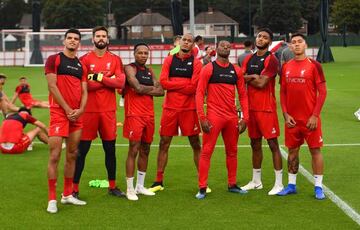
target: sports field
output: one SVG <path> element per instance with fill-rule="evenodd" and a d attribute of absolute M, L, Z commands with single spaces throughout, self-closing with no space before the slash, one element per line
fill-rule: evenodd
<path fill-rule="evenodd" d="M 334 47 L 332 51 L 336 62 L 323 65 L 328 87 L 328 96 L 322 113 L 323 133 L 325 146 L 323 150 L 325 164 L 324 183 L 328 188 L 327 192 L 328 198 L 322 201 L 315 200 L 313 196 L 313 186 L 303 175 L 299 175 L 297 180 L 298 194 L 285 197 L 267 196 L 273 184 L 274 178 L 270 150 L 265 146 L 263 166 L 263 190 L 251 191 L 246 195 L 238 195 L 227 192 L 225 158 L 221 137 L 213 155 L 209 178 L 209 185 L 213 191 L 203 200 L 196 200 L 194 196 L 197 191 L 197 178 L 192 159 L 192 152 L 185 137 L 175 137 L 169 153 L 169 160 L 164 179 L 165 190 L 157 193 L 154 197 L 140 197 L 139 201 L 134 202 L 109 196 L 106 189 L 88 187 L 88 181 L 95 179 L 107 179 L 103 151 L 99 141 L 95 141 L 88 155 L 80 187 L 80 196 L 89 203 L 82 207 L 58 204 L 58 214 L 51 215 L 46 212 L 47 202 L 47 183 L 46 172 L 48 156 L 47 146 L 38 143 L 34 144 L 34 150 L 23 155 L 13 156 L 0 154 L 0 229 L 7 229 L 360 229 L 360 172 L 359 168 L 360 156 L 360 122 L 352 115 L 360 106 L 360 83 L 359 79 L 360 65 L 359 55 L 360 47 L 350 47 L 346 48 Z M 47 99 L 47 86 L 42 68 L 1 67 L 0 71 L 8 76 L 5 86 L 5 93 L 11 98 L 20 76 L 28 76 L 34 98 Z M 243 185 L 251 179 L 251 151 L 248 137 L 244 134 L 239 140 L 238 184 Z M 125 191 L 125 161 L 127 154 L 127 142 L 122 136 L 122 129 L 119 128 L 117 144 L 117 181 L 120 188 Z M 156 130 L 154 144 L 151 150 L 146 185 L 150 186 L 156 174 L 156 157 L 159 138 Z M 303 146 L 300 160 L 305 170 L 311 172 L 311 160 L 307 148 Z M 34 116 L 46 123 L 48 122 L 48 110 L 33 109 Z M 158 129 L 163 98 L 156 98 L 156 125 Z M 63 176 L 63 164 L 60 164 L 58 184 L 58 195 L 62 190 Z M 118 118 L 123 121 L 123 107 L 118 110 Z M 161 66 L 154 66 L 155 72 L 159 74 Z M 279 117 L 283 131 L 283 120 L 279 110 Z M 287 184 L 287 173 L 284 173 L 284 184 Z M 284 144 L 284 135 L 280 136 L 280 143 Z M 284 159 L 284 171 L 286 172 L 286 163 Z M 352 213 L 352 219 L 345 212 Z M 337 205 L 344 207 L 342 211 Z"/>

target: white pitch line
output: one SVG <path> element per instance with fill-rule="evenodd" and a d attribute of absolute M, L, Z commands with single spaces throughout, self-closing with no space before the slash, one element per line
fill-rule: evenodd
<path fill-rule="evenodd" d="M 329 188 L 323 184 L 323 188 L 324 192 L 330 200 L 334 203 L 348 216 L 359 225 L 360 225 L 360 214 L 355 211 L 354 209 L 338 196 Z M 312 174 L 308 171 L 300 164 L 299 167 L 299 172 L 312 184 L 314 184 L 314 180 Z M 287 159 L 288 153 L 282 148 L 280 148 L 281 154 L 284 159 Z"/>

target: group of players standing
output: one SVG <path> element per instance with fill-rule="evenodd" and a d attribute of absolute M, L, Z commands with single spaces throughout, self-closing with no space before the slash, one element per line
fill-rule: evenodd
<path fill-rule="evenodd" d="M 272 152 L 275 175 L 275 183 L 268 195 L 286 195 L 296 193 L 296 177 L 299 166 L 299 148 L 306 139 L 312 156 L 312 163 L 315 181 L 315 199 L 325 199 L 322 187 L 323 162 L 320 148 L 323 144 L 321 131 L 320 112 L 326 97 L 325 79 L 320 64 L 305 56 L 306 42 L 304 35 L 294 34 L 291 38 L 291 45 L 295 58 L 282 66 L 280 82 L 281 86 L 280 98 L 285 121 L 285 143 L 289 150 L 288 161 L 289 183 L 284 189 L 282 181 L 282 161 L 278 142 L 279 130 L 275 96 L 275 78 L 279 71 L 279 64 L 275 56 L 268 50 L 273 38 L 272 32 L 266 28 L 259 30 L 256 39 L 257 51 L 246 58 L 241 67 L 229 63 L 231 44 L 223 39 L 216 46 L 217 59 L 203 67 L 201 63 L 191 52 L 195 38 L 190 34 L 183 35 L 180 41 L 180 49 L 178 53 L 168 56 L 163 63 L 159 82 L 157 81 L 152 70 L 145 65 L 149 56 L 149 46 L 143 42 L 134 46 L 135 62 L 123 67 L 120 57 L 108 51 L 109 40 L 107 29 L 103 27 L 94 27 L 93 32 L 94 49 L 77 60 L 76 53 L 82 36 L 77 29 L 69 29 L 65 34 L 64 51 L 49 57 L 45 66 L 45 72 L 48 83 L 50 108 L 48 182 L 49 192 L 47 212 L 54 213 L 58 212 L 56 197 L 57 169 L 60 158 L 62 141 L 66 140 L 66 157 L 64 171 L 64 189 L 60 203 L 67 204 L 83 205 L 87 203 L 79 199 L 79 182 L 91 143 L 99 132 L 105 154 L 105 163 L 108 174 L 109 186 L 108 194 L 120 197 L 126 196 L 130 200 L 138 200 L 138 194 L 153 196 L 158 191 L 164 189 L 164 174 L 172 137 L 178 135 L 180 128 L 182 136 L 187 136 L 193 151 L 194 161 L 197 169 L 199 190 L 196 199 L 204 199 L 211 190 L 208 186 L 208 175 L 211 157 L 220 131 L 224 140 L 228 175 L 228 192 L 244 194 L 249 190 L 264 188 L 261 181 L 262 145 L 262 137 L 266 139 Z M 115 152 L 116 130 L 116 89 L 122 89 L 125 100 L 125 116 L 123 136 L 129 140 L 128 157 L 126 161 L 126 194 L 116 187 L 116 156 Z M 154 109 L 153 96 L 163 96 L 165 89 L 166 95 L 164 100 L 160 128 L 160 143 L 157 160 L 157 172 L 154 184 L 147 190 L 144 185 L 149 154 L 154 132 Z M 252 149 L 253 177 L 249 183 L 242 187 L 237 186 L 237 151 L 238 137 L 247 127 Z M 236 106 L 236 90 L 238 95 L 241 108 L 241 113 Z M 137 182 L 134 188 L 135 165 L 137 156 Z M 203 131 L 203 142 L 201 147 L 199 135 Z"/>

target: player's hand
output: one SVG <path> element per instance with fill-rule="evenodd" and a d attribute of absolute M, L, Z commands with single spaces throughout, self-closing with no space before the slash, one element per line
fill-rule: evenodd
<path fill-rule="evenodd" d="M 206 133 L 210 133 L 210 131 L 212 127 L 211 123 L 207 120 L 204 120 L 200 121 L 200 124 L 203 132 Z"/>
<path fill-rule="evenodd" d="M 75 121 L 80 117 L 83 112 L 83 110 L 79 109 L 75 109 L 72 111 L 74 111 L 69 117 L 68 115 L 69 120 L 74 121 Z"/>
<path fill-rule="evenodd" d="M 311 130 L 315 130 L 317 128 L 318 118 L 316 116 L 312 115 L 309 119 L 306 125 L 307 128 Z"/>
<path fill-rule="evenodd" d="M 241 118 L 238 122 L 238 128 L 239 134 L 241 134 L 245 131 L 247 127 L 246 122 L 242 119 Z"/>
<path fill-rule="evenodd" d="M 295 127 L 296 123 L 295 119 L 290 115 L 286 113 L 284 113 L 285 122 L 288 128 L 292 128 Z"/>
<path fill-rule="evenodd" d="M 101 82 L 104 76 L 102 73 L 96 73 L 94 74 L 89 74 L 88 76 L 88 80 L 97 81 L 97 82 Z"/>
<path fill-rule="evenodd" d="M 255 79 L 256 77 L 256 75 L 249 75 L 245 74 L 244 77 L 245 83 L 247 83 Z"/>

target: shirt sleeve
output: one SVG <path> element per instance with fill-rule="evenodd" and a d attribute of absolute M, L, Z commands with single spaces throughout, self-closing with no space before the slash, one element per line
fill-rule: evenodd
<path fill-rule="evenodd" d="M 26 112 L 20 112 L 19 114 L 26 122 L 30 123 L 34 124 L 33 123 L 37 121 L 38 120 Z"/>
<path fill-rule="evenodd" d="M 53 73 L 56 74 L 56 59 L 57 55 L 53 55 L 49 56 L 45 64 L 45 74 Z"/>
<path fill-rule="evenodd" d="M 121 60 L 119 56 L 114 56 L 114 57 L 113 61 L 117 64 L 115 64 L 115 68 L 110 74 L 110 76 L 106 76 L 102 79 L 102 83 L 107 87 L 112 88 L 124 88 L 125 82 L 125 75 L 123 69 L 123 65 Z"/>
<path fill-rule="evenodd" d="M 320 63 L 316 61 L 314 61 L 315 66 L 314 70 L 314 74 L 316 86 L 318 93 L 315 106 L 313 113 L 314 116 L 318 117 L 320 114 L 326 98 L 327 92 L 324 74 Z"/>
<path fill-rule="evenodd" d="M 243 75 L 242 71 L 240 67 L 235 66 L 235 70 L 237 75 L 237 88 L 239 100 L 241 106 L 241 110 L 243 114 L 243 118 L 245 121 L 247 123 L 249 119 L 249 113 L 248 96 L 245 88 L 245 84 Z"/>
<path fill-rule="evenodd" d="M 287 113 L 286 98 L 286 80 L 285 71 L 286 67 L 287 63 L 283 64 L 281 73 L 280 78 L 280 102 L 283 113 Z"/>
<path fill-rule="evenodd" d="M 196 107 L 198 116 L 201 121 L 205 120 L 206 118 L 206 116 L 204 110 L 204 99 L 208 85 L 209 80 L 212 74 L 212 68 L 213 68 L 211 63 L 208 63 L 200 72 L 199 77 L 199 81 L 197 87 L 195 99 L 196 99 Z"/>
<path fill-rule="evenodd" d="M 15 91 L 16 93 L 20 93 L 21 90 L 21 86 L 20 85 L 16 87 Z"/>
<path fill-rule="evenodd" d="M 264 66 L 265 64 L 265 66 L 261 74 L 262 75 L 269 77 L 269 78 L 276 77 L 277 73 L 278 73 L 278 69 L 279 65 L 277 58 L 272 54 L 270 54 L 265 60 Z"/>
<path fill-rule="evenodd" d="M 170 68 L 173 56 L 168 56 L 165 60 L 162 66 L 160 77 L 160 84 L 162 85 L 163 89 L 171 91 L 172 90 L 178 90 L 182 89 L 187 86 L 182 82 L 175 81 L 171 81 L 169 78 Z"/>

